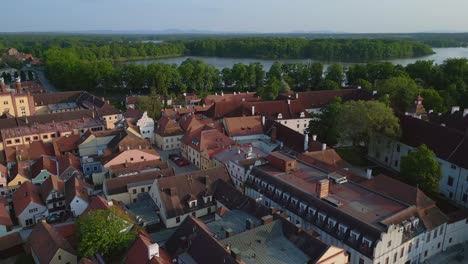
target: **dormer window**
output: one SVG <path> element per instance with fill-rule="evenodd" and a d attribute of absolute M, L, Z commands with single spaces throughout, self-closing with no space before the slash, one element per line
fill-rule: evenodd
<path fill-rule="evenodd" d="M 362 244 L 368 248 L 370 248 L 372 243 L 373 242 L 369 239 L 365 237 L 363 237 L 363 242 Z"/>
<path fill-rule="evenodd" d="M 413 228 L 417 228 L 419 224 L 419 219 L 417 218 L 415 218 L 411 220 Z"/>
<path fill-rule="evenodd" d="M 305 113 L 303 112 L 301 112 L 300 115 L 301 118 L 304 118 L 305 117 Z"/>
<path fill-rule="evenodd" d="M 308 210 L 309 216 L 314 216 L 316 212 L 317 211 L 313 208 L 311 207 L 310 206 Z"/>
<path fill-rule="evenodd" d="M 301 211 L 305 211 L 307 206 L 307 205 L 302 202 L 300 202 L 299 205 L 299 207 Z"/>
<path fill-rule="evenodd" d="M 274 191 L 274 186 L 273 185 L 269 185 L 268 188 L 269 191 L 272 192 Z"/>
<path fill-rule="evenodd" d="M 203 197 L 204 198 L 204 202 L 206 203 L 210 203 L 212 200 L 212 196 L 211 195 Z"/>
<path fill-rule="evenodd" d="M 322 222 L 325 220 L 326 216 L 325 214 L 321 213 L 319 213 L 318 216 L 318 220 Z"/>
<path fill-rule="evenodd" d="M 331 229 L 332 228 L 336 225 L 336 220 L 335 220 L 331 218 L 329 219 L 328 220 L 328 225 Z"/>
<path fill-rule="evenodd" d="M 193 200 L 189 201 L 189 207 L 192 208 L 197 206 L 197 200 Z"/>
<path fill-rule="evenodd" d="M 261 183 L 262 187 L 266 189 L 268 184 L 266 182 L 262 181 Z"/>
<path fill-rule="evenodd" d="M 289 195 L 286 193 L 284 193 L 283 196 L 283 200 L 287 201 L 288 199 L 289 201 Z"/>
<path fill-rule="evenodd" d="M 351 231 L 350 235 L 351 239 L 355 241 L 358 240 L 360 234 L 359 233 L 355 231 Z"/>
<path fill-rule="evenodd" d="M 280 119 L 284 118 L 283 117 L 281 113 L 279 113 L 277 118 Z"/>
<path fill-rule="evenodd" d="M 291 202 L 296 208 L 298 200 L 295 198 L 291 198 Z"/>
<path fill-rule="evenodd" d="M 281 196 L 282 192 L 281 190 L 277 189 L 276 188 L 276 193 L 275 191 L 276 195 Z"/>
<path fill-rule="evenodd" d="M 347 227 L 345 225 L 341 224 L 338 225 L 338 230 L 340 234 L 344 234 L 347 230 Z"/>
<path fill-rule="evenodd" d="M 260 179 L 256 178 L 255 181 L 256 184 L 260 184 L 261 180 L 260 182 Z"/>

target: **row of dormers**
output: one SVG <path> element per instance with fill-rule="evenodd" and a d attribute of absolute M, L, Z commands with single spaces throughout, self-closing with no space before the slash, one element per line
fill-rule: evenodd
<path fill-rule="evenodd" d="M 282 206 L 286 208 L 292 213 L 304 218 L 309 222 L 330 233 L 340 239 L 348 242 L 359 250 L 368 253 L 372 246 L 374 241 L 370 238 L 363 235 L 358 230 L 350 229 L 345 223 L 338 223 L 338 220 L 330 216 L 328 216 L 326 212 L 316 210 L 316 208 L 284 191 L 265 181 L 255 177 L 251 174 L 248 178 L 249 181 L 260 187 L 272 196 L 271 198 Z"/>

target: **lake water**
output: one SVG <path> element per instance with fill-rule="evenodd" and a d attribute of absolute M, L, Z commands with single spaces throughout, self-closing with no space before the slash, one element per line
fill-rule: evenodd
<path fill-rule="evenodd" d="M 167 58 L 157 59 L 139 60 L 124 62 L 128 64 L 140 64 L 147 65 L 151 63 L 164 63 L 181 65 L 180 64 L 184 61 L 189 58 L 201 60 L 209 64 L 213 65 L 220 70 L 226 67 L 232 68 L 233 65 L 239 63 L 249 64 L 255 62 L 260 62 L 264 67 L 264 69 L 269 69 L 276 60 L 251 59 L 247 58 L 234 58 L 212 57 L 188 56 L 184 56 L 182 57 Z M 437 64 L 441 64 L 445 60 L 449 58 L 468 58 L 468 48 L 435 48 L 433 49 L 436 53 L 428 56 L 416 58 L 402 59 L 386 60 L 396 64 L 400 64 L 405 66 L 418 60 L 432 60 Z M 309 62 L 315 62 L 319 60 L 303 59 L 295 59 L 291 60 L 278 60 L 279 62 L 284 63 Z M 351 63 L 335 62 L 345 66 L 354 64 L 356 63 Z M 327 67 L 331 62 L 320 61 Z"/>

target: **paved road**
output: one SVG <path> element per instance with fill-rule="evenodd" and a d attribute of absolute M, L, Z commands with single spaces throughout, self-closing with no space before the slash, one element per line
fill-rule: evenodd
<path fill-rule="evenodd" d="M 460 244 L 452 247 L 448 249 L 444 252 L 442 252 L 426 260 L 424 263 L 428 264 L 432 264 L 447 263 L 445 264 L 454 263 L 468 263 L 468 243 L 464 243 L 466 244 Z M 464 257 L 460 258 L 458 258 L 462 256 Z"/>
<path fill-rule="evenodd" d="M 49 82 L 49 81 L 45 76 L 43 67 L 32 67 L 30 68 L 25 68 L 25 70 L 30 70 L 34 72 L 38 81 L 40 82 L 47 92 L 52 93 L 59 91 Z"/>

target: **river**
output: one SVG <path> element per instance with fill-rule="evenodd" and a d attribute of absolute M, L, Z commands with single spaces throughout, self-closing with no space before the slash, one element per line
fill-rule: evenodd
<path fill-rule="evenodd" d="M 264 67 L 264 69 L 269 69 L 275 60 L 252 59 L 246 58 L 234 58 L 212 57 L 188 56 L 184 56 L 182 57 L 165 58 L 157 59 L 139 60 L 124 62 L 128 64 L 140 64 L 147 65 L 151 63 L 166 63 L 179 65 L 184 61 L 189 58 L 201 60 L 209 64 L 213 65 L 220 70 L 226 67 L 230 68 L 235 64 L 240 63 L 249 64 L 255 62 L 260 62 Z M 449 58 L 468 58 L 468 48 L 433 48 L 435 54 L 417 58 L 400 59 L 386 60 L 396 64 L 400 64 L 405 66 L 418 60 L 432 60 L 437 64 L 441 64 L 445 60 Z M 291 60 L 277 60 L 283 63 L 310 62 L 315 62 L 319 60 L 303 59 L 293 59 Z M 345 66 L 354 64 L 356 63 L 351 63 L 335 62 Z M 327 62 L 321 61 L 326 67 L 332 62 Z"/>

